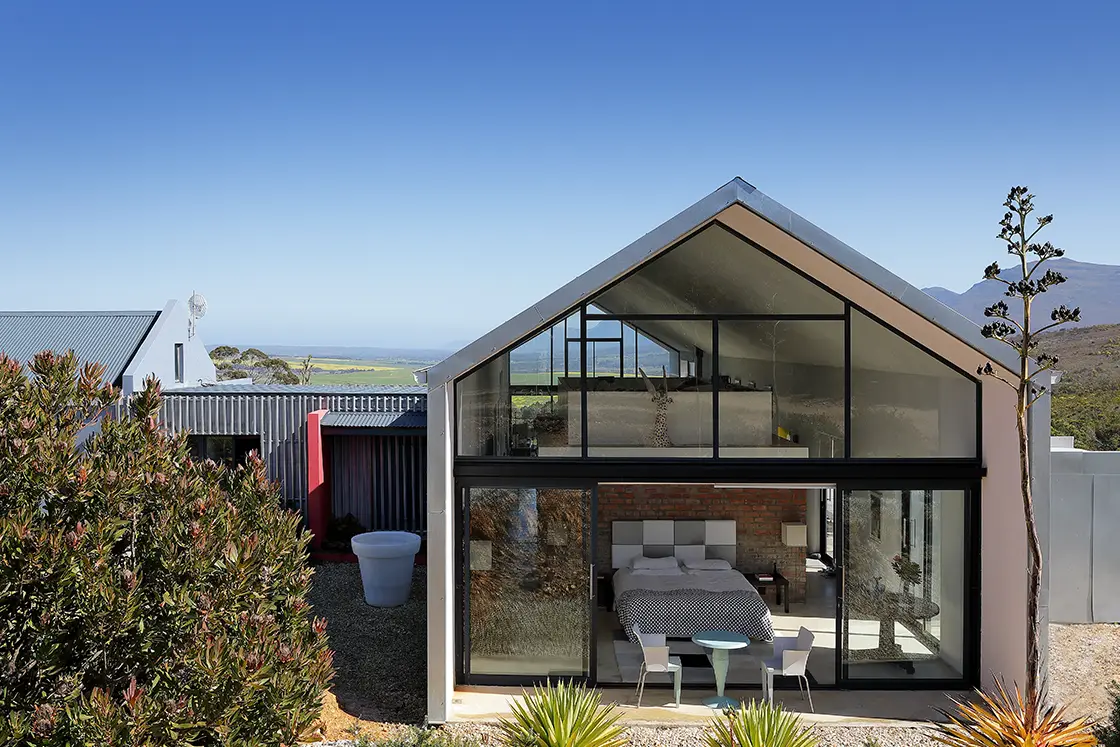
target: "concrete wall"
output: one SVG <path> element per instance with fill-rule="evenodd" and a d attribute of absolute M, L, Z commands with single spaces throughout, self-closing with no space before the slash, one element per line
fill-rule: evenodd
<path fill-rule="evenodd" d="M 152 328 L 122 375 L 122 389 L 125 396 L 143 388 L 144 380 L 150 375 L 157 376 L 164 390 L 187 386 L 196 386 L 202 383 L 212 383 L 217 380 L 216 369 L 199 335 L 188 339 L 189 312 L 186 303 L 178 300 L 170 300 L 161 312 Z M 181 381 L 175 381 L 175 344 L 184 345 L 184 374 Z"/>
<path fill-rule="evenodd" d="M 1072 448 L 1055 439 L 1056 445 L 1051 454 L 1051 486 L 1052 500 L 1049 513 L 1049 541 L 1047 546 L 1050 576 L 1049 614 L 1051 622 L 1068 623 L 1120 623 L 1120 530 L 1120 452 L 1090 452 Z"/>

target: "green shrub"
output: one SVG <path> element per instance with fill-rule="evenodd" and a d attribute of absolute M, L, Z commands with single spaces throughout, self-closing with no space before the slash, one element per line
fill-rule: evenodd
<path fill-rule="evenodd" d="M 1102 747 L 1120 747 L 1120 683 L 1113 682 L 1107 690 L 1112 701 L 1111 712 L 1108 720 L 1100 723 L 1095 729 L 1095 735 Z"/>
<path fill-rule="evenodd" d="M 514 702 L 512 706 L 513 718 L 500 721 L 499 728 L 503 743 L 509 747 L 620 747 L 625 744 L 622 727 L 617 724 L 622 715 L 614 708 L 602 706 L 600 692 L 561 681 L 555 686 L 550 684 L 526 694 L 523 702 Z"/>
<path fill-rule="evenodd" d="M 775 706 L 767 702 L 753 701 L 738 708 L 727 710 L 724 715 L 713 719 L 705 733 L 705 744 L 709 747 L 816 747 L 818 741 L 811 728 L 802 727 L 800 717 L 793 713 L 784 712 L 781 706 Z"/>
<path fill-rule="evenodd" d="M 18 364 L 0 354 L 0 743 L 34 745 L 274 745 L 294 743 L 317 720 L 321 695 L 332 673 L 324 622 L 311 618 L 306 600 L 311 575 L 298 516 L 281 509 L 279 492 L 254 454 L 248 465 L 234 469 L 190 461 L 186 435 L 165 435 L 155 424 L 161 398 L 158 382 L 150 381 L 132 401 L 132 418 L 101 418 L 119 394 L 101 382 L 103 367 L 89 364 L 78 372 L 75 356 L 37 355 L 27 376 Z M 92 422 L 97 432 L 76 449 L 79 434 Z"/>

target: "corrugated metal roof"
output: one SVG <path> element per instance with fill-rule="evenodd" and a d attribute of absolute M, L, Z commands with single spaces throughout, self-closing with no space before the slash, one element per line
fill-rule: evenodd
<path fill-rule="evenodd" d="M 159 311 L 53 312 L 0 312 L 0 351 L 25 364 L 41 351 L 50 350 L 61 353 L 73 349 L 81 362 L 99 362 L 106 366 L 106 381 L 116 383 L 158 317 Z"/>
<path fill-rule="evenodd" d="M 222 395 L 240 394 L 261 395 L 330 395 L 341 394 L 374 395 L 384 394 L 389 395 L 426 395 L 428 387 L 415 385 L 313 385 L 253 384 L 221 384 L 219 385 L 183 387 L 165 391 L 165 395 L 197 395 L 201 394 Z"/>
<path fill-rule="evenodd" d="M 425 412 L 412 411 L 400 413 L 342 412 L 331 412 L 325 414 L 320 422 L 323 427 L 362 428 L 425 428 L 427 423 Z"/>

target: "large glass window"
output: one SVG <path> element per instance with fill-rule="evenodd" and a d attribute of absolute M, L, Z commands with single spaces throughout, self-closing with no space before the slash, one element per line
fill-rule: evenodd
<path fill-rule="evenodd" d="M 842 321 L 719 321 L 718 328 L 720 392 L 719 403 L 719 437 L 721 457 L 773 457 L 840 458 L 844 457 L 844 325 Z"/>
<path fill-rule="evenodd" d="M 624 457 L 629 456 L 702 457 L 713 455 L 712 400 L 710 370 L 712 322 L 671 320 L 631 322 L 600 320 L 594 330 L 604 329 L 603 337 L 595 339 L 589 325 L 587 346 L 589 362 L 595 356 L 595 370 L 588 369 L 587 402 L 588 456 Z M 619 363 L 632 351 L 636 353 L 637 371 Z M 577 423 L 580 406 L 577 391 L 568 410 Z M 614 349 L 613 358 L 604 358 L 604 351 Z M 618 339 L 619 343 L 605 343 L 604 339 Z M 630 339 L 636 333 L 638 344 Z"/>
<path fill-rule="evenodd" d="M 966 675 L 966 601 L 970 589 L 966 565 L 967 492 L 962 490 L 855 490 L 844 495 L 843 597 L 841 657 L 847 679 L 963 679 Z"/>
<path fill-rule="evenodd" d="M 722 227 L 710 226 L 595 297 L 594 301 L 456 382 L 458 455 L 489 457 L 598 457 L 637 458 L 710 457 L 716 453 L 722 458 L 975 458 L 978 453 L 978 382 L 854 307 L 846 319 L 845 302 Z"/>
<path fill-rule="evenodd" d="M 597 296 L 595 303 L 612 314 L 623 316 L 632 314 L 843 314 L 843 301 L 777 260 L 753 246 L 722 226 L 714 225 L 704 229 Z"/>
<path fill-rule="evenodd" d="M 468 456 L 534 456 L 541 445 L 566 444 L 569 438 L 566 388 L 574 385 L 578 391 L 580 370 L 579 319 L 578 314 L 545 330 L 524 343 L 495 359 L 456 383 L 458 454 Z"/>
<path fill-rule="evenodd" d="M 851 383 L 852 391 L 851 440 L 853 457 L 913 458 L 928 457 L 975 457 L 977 453 L 977 384 L 973 379 L 960 373 L 873 319 L 853 309 L 851 317 Z"/>
<path fill-rule="evenodd" d="M 590 491 L 547 488 L 471 488 L 468 493 L 468 517 L 467 600 L 470 637 L 468 671 L 470 675 L 582 676 L 589 671 L 591 606 Z"/>

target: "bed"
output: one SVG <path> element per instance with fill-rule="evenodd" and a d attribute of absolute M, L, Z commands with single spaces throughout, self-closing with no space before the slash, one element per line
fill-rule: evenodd
<path fill-rule="evenodd" d="M 616 570 L 612 580 L 616 612 L 627 639 L 637 642 L 632 629 L 636 626 L 644 633 L 662 634 L 670 638 L 688 638 L 703 630 L 718 630 L 742 633 L 756 640 L 773 640 L 773 629 L 769 607 L 743 575 L 736 570 L 689 570 L 681 568 L 681 573 L 641 572 L 630 567 L 636 557 L 663 558 L 672 557 L 680 561 L 722 559 L 734 567 L 736 534 L 734 521 L 649 520 L 645 521 L 617 521 L 612 523 L 612 565 Z"/>

